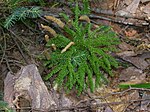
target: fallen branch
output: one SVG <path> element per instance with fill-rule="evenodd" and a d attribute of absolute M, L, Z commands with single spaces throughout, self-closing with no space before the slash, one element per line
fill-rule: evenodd
<path fill-rule="evenodd" d="M 50 109 L 47 111 L 50 112 L 61 111 L 70 110 L 74 110 L 87 109 L 88 107 L 92 108 L 96 108 L 104 106 L 117 105 L 130 103 L 137 102 L 145 101 L 150 100 L 150 99 L 137 99 L 139 100 L 134 100 L 123 102 L 113 102 L 107 103 L 109 102 L 103 103 L 104 102 L 97 104 L 91 103 L 85 104 L 81 106 L 77 106 L 65 107 L 61 107 Z M 44 112 L 45 110 L 30 108 L 32 107 L 23 107 L 18 109 L 17 107 L 16 110 L 28 110 L 31 109 L 29 110 Z M 2 110 L 0 110 L 0 111 L 4 111 Z"/>
<path fill-rule="evenodd" d="M 150 24 L 147 22 L 143 20 L 144 21 L 143 22 L 139 22 L 137 21 L 143 21 L 141 20 L 139 19 L 135 19 L 135 22 L 130 22 L 126 21 L 126 18 L 125 17 L 119 18 L 113 18 L 101 16 L 97 16 L 97 15 L 92 14 L 88 16 L 92 19 L 100 19 L 109 21 L 122 24 L 128 25 L 141 26 L 147 26 Z M 98 24 L 97 22 L 96 24 Z M 134 18 L 133 17 L 133 19 L 134 19 Z M 92 20 L 92 22 L 93 22 L 93 21 Z"/>

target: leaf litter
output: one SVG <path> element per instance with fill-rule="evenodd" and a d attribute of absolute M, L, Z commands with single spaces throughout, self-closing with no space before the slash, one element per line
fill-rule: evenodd
<path fill-rule="evenodd" d="M 120 15 L 116 17 L 111 17 L 110 22 L 109 20 L 97 19 L 90 18 L 90 21 L 96 21 L 97 24 L 93 23 L 95 26 L 100 25 L 99 23 L 106 25 L 111 25 L 113 29 L 118 35 L 122 42 L 118 47 L 119 48 L 119 52 L 115 54 L 115 57 L 122 62 L 126 62 L 128 64 L 125 66 L 121 66 L 115 71 L 114 69 L 115 76 L 110 79 L 110 85 L 106 86 L 102 86 L 97 89 L 95 93 L 91 93 L 88 91 L 84 93 L 80 96 L 76 96 L 73 94 L 77 94 L 75 90 L 71 94 L 62 93 L 52 90 L 48 90 L 49 83 L 45 85 L 43 81 L 40 77 L 40 75 L 37 70 L 36 65 L 30 65 L 22 67 L 20 71 L 16 73 L 20 75 L 13 75 L 9 72 L 5 80 L 4 93 L 5 91 L 5 99 L 11 106 L 15 104 L 15 106 L 19 108 L 18 101 L 19 97 L 23 97 L 28 100 L 29 105 L 30 107 L 32 103 L 32 108 L 36 107 L 42 109 L 48 109 L 51 103 L 55 104 L 54 109 L 59 106 L 66 111 L 72 110 L 70 109 L 75 109 L 80 107 L 79 111 L 83 110 L 86 112 L 88 109 L 92 111 L 107 112 L 128 112 L 135 111 L 133 112 L 146 111 L 150 111 L 150 100 L 149 87 L 145 88 L 138 88 L 130 86 L 132 84 L 147 84 L 150 80 L 150 38 L 149 40 L 150 32 L 148 27 L 141 24 L 139 28 L 136 24 L 137 22 L 141 23 L 137 19 L 133 19 L 138 17 L 144 21 L 148 21 L 150 16 L 150 0 L 144 0 L 113 0 L 99 1 L 95 0 L 91 2 L 91 6 L 95 8 L 95 7 L 100 8 L 98 4 L 104 4 L 103 7 L 105 9 L 116 10 L 115 14 Z M 29 46 L 29 51 L 33 53 L 32 56 L 42 52 L 43 47 L 36 49 L 36 46 L 33 51 Z M 32 98 L 36 103 L 35 95 L 40 97 L 40 102 L 44 101 L 43 106 L 40 104 L 41 107 L 37 107 L 40 103 L 34 104 L 31 101 Z M 119 19 L 121 15 L 127 16 L 127 19 L 123 19 L 122 23 L 118 22 L 111 21 L 111 19 Z M 29 83 L 25 86 L 26 83 L 19 83 L 24 81 L 21 80 L 26 79 L 27 83 L 27 77 L 33 83 Z M 128 88 L 124 89 L 119 88 L 119 84 L 124 84 L 128 85 Z M 41 67 L 38 67 L 42 73 L 49 71 Z M 92 13 L 99 16 L 104 16 L 103 14 L 93 11 Z M 21 71 L 21 70 L 27 69 L 24 75 L 19 73 Z M 30 86 L 34 88 L 37 92 L 31 90 Z M 44 100 L 45 97 L 50 98 L 50 100 Z M 12 29 L 17 35 L 16 29 Z M 84 106 L 90 108 L 84 110 Z M 21 57 L 20 54 L 15 56 L 16 57 Z M 35 53 L 34 55 L 35 50 L 40 50 Z M 74 106 L 75 104 L 76 108 L 70 108 Z M 44 34 L 40 38 L 44 38 Z M 32 62 L 36 62 L 32 58 Z M 40 62 L 35 64 L 40 65 Z M 44 90 L 39 89 L 44 87 Z M 54 12 L 57 16 L 56 10 Z M 29 34 L 26 29 L 25 32 Z M 46 15 L 49 14 L 45 11 Z M 67 7 L 66 10 L 70 10 Z M 128 17 L 132 17 L 130 20 Z M 116 79 L 118 81 L 112 81 Z M 63 108 L 64 105 L 67 108 Z M 24 29 L 23 27 L 19 29 Z M 110 15 L 108 16 L 105 17 L 110 17 Z M 47 96 L 43 96 L 46 94 Z M 35 73 L 28 73 L 33 72 Z M 11 52 L 8 53 L 11 54 Z M 22 58 L 19 59 L 22 60 Z M 97 104 L 97 106 L 94 105 Z"/>

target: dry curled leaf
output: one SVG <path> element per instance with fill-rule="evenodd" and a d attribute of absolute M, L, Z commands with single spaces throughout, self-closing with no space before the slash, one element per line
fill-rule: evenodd
<path fill-rule="evenodd" d="M 41 24 L 41 27 L 52 34 L 54 37 L 58 35 L 57 34 L 51 27 Z"/>
<path fill-rule="evenodd" d="M 112 94 L 116 92 L 118 92 L 119 89 L 118 88 L 114 89 L 109 87 L 100 87 L 102 88 L 98 88 L 96 91 L 96 94 L 99 96 L 103 97 L 104 95 L 105 98 L 106 99 L 101 101 L 104 103 L 105 102 L 109 103 L 118 102 L 124 102 L 129 101 L 129 95 L 125 95 L 121 97 L 120 97 L 117 95 L 111 95 L 107 97 L 105 97 L 107 95 L 112 93 Z M 129 103 L 121 103 L 117 105 L 110 105 L 108 106 L 112 108 L 111 109 L 115 112 L 123 112 L 123 111 L 126 107 L 128 104 Z"/>
<path fill-rule="evenodd" d="M 137 32 L 136 30 L 133 30 L 129 31 L 125 31 L 125 35 L 128 37 L 130 37 L 134 36 Z"/>
<path fill-rule="evenodd" d="M 142 43 L 143 44 L 138 45 L 136 49 L 137 51 L 140 50 L 145 50 L 150 51 L 150 44 L 146 44 Z"/>
<path fill-rule="evenodd" d="M 45 16 L 46 19 L 52 21 L 57 24 L 60 28 L 64 28 L 65 24 L 59 19 L 56 18 L 52 16 Z"/>

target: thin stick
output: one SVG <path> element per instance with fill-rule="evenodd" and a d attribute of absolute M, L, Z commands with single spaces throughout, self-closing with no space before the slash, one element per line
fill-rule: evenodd
<path fill-rule="evenodd" d="M 12 35 L 11 37 L 17 46 L 19 50 L 20 53 L 24 59 L 27 64 L 29 64 L 22 50 L 16 40 Z M 14 35 L 16 38 L 17 36 L 13 31 L 9 30 L 8 31 Z"/>

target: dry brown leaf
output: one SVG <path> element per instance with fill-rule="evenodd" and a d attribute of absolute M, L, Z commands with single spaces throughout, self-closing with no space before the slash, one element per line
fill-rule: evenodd
<path fill-rule="evenodd" d="M 132 30 L 130 31 L 125 31 L 125 35 L 128 37 L 136 36 L 134 35 L 138 32 L 136 30 Z"/>
<path fill-rule="evenodd" d="M 126 96 L 119 97 L 119 95 L 111 95 L 107 97 L 105 97 L 105 100 L 101 102 L 106 103 L 120 102 L 124 102 L 129 101 L 129 97 L 128 99 L 129 96 L 128 95 Z M 97 96 L 101 96 L 102 97 L 112 93 L 118 92 L 118 89 L 113 89 L 109 87 L 102 87 L 96 90 L 96 92 Z M 125 109 L 128 104 L 127 102 L 126 104 L 120 103 L 122 104 L 114 105 L 110 105 L 108 106 L 112 108 L 111 109 L 115 112 L 121 112 Z"/>
<path fill-rule="evenodd" d="M 143 44 L 138 45 L 136 49 L 136 51 L 141 50 L 145 50 L 150 51 L 150 44 L 146 44 L 142 43 Z"/>
<path fill-rule="evenodd" d="M 60 28 L 64 28 L 65 24 L 59 19 L 56 18 L 52 16 L 45 16 L 46 19 L 52 21 L 57 24 Z"/>
<path fill-rule="evenodd" d="M 136 82 L 141 83 L 141 81 L 144 81 L 146 77 L 145 73 L 143 73 L 143 71 L 134 67 L 129 67 L 127 68 L 122 70 L 120 73 L 119 81 L 127 82 L 136 83 Z"/>
<path fill-rule="evenodd" d="M 121 57 L 134 56 L 138 55 L 134 53 L 136 52 L 132 51 L 122 51 L 124 52 L 116 53 L 116 54 Z"/>
<path fill-rule="evenodd" d="M 52 34 L 55 38 L 57 35 L 57 34 L 51 27 L 41 24 L 41 27 L 47 31 L 51 33 L 49 34 Z"/>
<path fill-rule="evenodd" d="M 132 85 L 137 84 L 146 83 L 137 79 L 134 80 L 133 80 L 125 82 L 120 83 L 120 85 Z"/>
<path fill-rule="evenodd" d="M 145 59 L 137 56 L 128 56 L 126 57 L 121 57 L 122 59 L 130 63 L 131 63 L 138 68 L 142 70 L 145 70 L 149 65 Z"/>
<path fill-rule="evenodd" d="M 134 50 L 134 46 L 130 46 L 132 45 L 125 43 L 127 42 L 124 42 L 120 43 L 118 47 L 122 50 L 120 51 L 130 51 Z"/>

